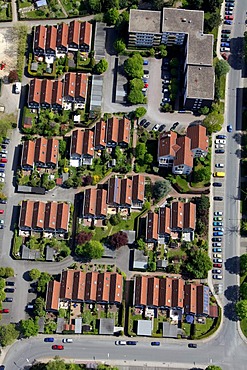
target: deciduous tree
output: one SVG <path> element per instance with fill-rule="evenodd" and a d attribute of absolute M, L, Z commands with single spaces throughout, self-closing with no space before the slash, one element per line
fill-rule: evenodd
<path fill-rule="evenodd" d="M 168 181 L 164 180 L 165 181 L 156 181 L 153 187 L 153 196 L 157 201 L 161 199 L 170 189 L 170 183 Z"/>
<path fill-rule="evenodd" d="M 15 329 L 15 325 L 13 324 L 10 324 L 6 325 L 0 326 L 0 345 L 4 347 L 11 344 L 17 339 L 19 334 L 17 330 Z"/>
<path fill-rule="evenodd" d="M 235 306 L 236 312 L 238 316 L 240 319 L 241 320 L 246 319 L 247 317 L 247 300 L 241 300 L 237 302 Z"/>
<path fill-rule="evenodd" d="M 117 39 L 114 43 L 114 47 L 117 53 L 119 54 L 123 52 L 126 48 L 126 45 L 123 39 Z"/>
<path fill-rule="evenodd" d="M 34 311 L 33 311 L 35 316 L 42 317 L 46 316 L 45 315 L 45 300 L 41 297 L 37 297 L 34 304 Z"/>
<path fill-rule="evenodd" d="M 128 237 L 126 233 L 122 231 L 120 231 L 114 234 L 110 237 L 110 243 L 113 248 L 118 249 L 123 246 L 128 244 Z"/>
<path fill-rule="evenodd" d="M 38 330 L 39 328 L 37 320 L 29 319 L 27 320 L 21 320 L 20 323 L 20 331 L 23 337 L 26 338 L 30 337 L 31 336 L 35 336 L 38 334 Z"/>
<path fill-rule="evenodd" d="M 95 65 L 94 70 L 94 72 L 97 74 L 101 74 L 105 72 L 106 71 L 108 67 L 108 63 L 106 59 L 102 59 Z"/>
<path fill-rule="evenodd" d="M 133 79 L 134 78 L 142 78 L 143 74 L 143 59 L 140 54 L 134 54 L 134 55 L 126 60 L 125 59 L 124 65 L 124 69 L 129 78 Z"/>
<path fill-rule="evenodd" d="M 92 240 L 82 245 L 78 245 L 76 248 L 76 254 L 78 254 L 80 256 L 90 260 L 95 259 L 99 259 L 103 256 L 104 250 L 103 246 L 102 245 L 99 241 Z"/>
<path fill-rule="evenodd" d="M 33 269 L 29 271 L 29 275 L 31 279 L 31 280 L 35 280 L 39 279 L 41 275 L 41 271 L 37 269 Z"/>
<path fill-rule="evenodd" d="M 83 231 L 78 234 L 77 233 L 76 241 L 77 239 L 77 244 L 82 245 L 91 240 L 93 235 L 92 234 L 91 232 L 87 232 Z"/>

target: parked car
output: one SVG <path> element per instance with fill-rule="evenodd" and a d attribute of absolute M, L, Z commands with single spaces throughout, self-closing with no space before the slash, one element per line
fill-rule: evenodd
<path fill-rule="evenodd" d="M 221 274 L 222 272 L 222 270 L 218 269 L 213 269 L 212 272 L 213 273 L 217 274 Z"/>
<path fill-rule="evenodd" d="M 231 10 L 225 10 L 225 15 L 232 15 L 233 13 L 233 11 Z M 227 7 L 227 9 L 228 9 L 228 8 Z"/>
<path fill-rule="evenodd" d="M 221 53 L 221 55 L 223 58 L 224 59 L 227 61 L 228 59 L 228 55 L 225 53 Z"/>
<path fill-rule="evenodd" d="M 217 222 L 213 222 L 213 226 L 223 226 L 223 223 L 221 222 L 215 221 Z"/>
<path fill-rule="evenodd" d="M 54 338 L 52 337 L 46 337 L 48 338 L 44 338 L 44 342 L 54 342 Z"/>
<path fill-rule="evenodd" d="M 143 126 L 144 128 L 148 128 L 150 126 L 150 122 L 147 121 Z"/>
<path fill-rule="evenodd" d="M 215 211 L 214 214 L 216 216 L 223 216 L 223 212 L 221 211 Z"/>
<path fill-rule="evenodd" d="M 146 78 L 142 78 L 142 81 L 145 83 L 149 82 L 148 81 L 148 79 Z"/>
<path fill-rule="evenodd" d="M 157 124 L 153 127 L 152 131 L 153 130 L 154 131 L 158 131 L 158 130 L 160 126 Z"/>
<path fill-rule="evenodd" d="M 214 182 L 213 185 L 215 187 L 222 187 L 222 183 L 216 182 Z"/>
<path fill-rule="evenodd" d="M 125 341 L 115 341 L 115 345 L 126 345 L 127 342 Z"/>
<path fill-rule="evenodd" d="M 8 138 L 3 138 L 3 139 L 2 143 L 5 144 L 9 144 L 10 143 L 10 139 Z"/>
<path fill-rule="evenodd" d="M 197 348 L 197 344 L 193 343 L 189 343 L 188 346 L 190 348 Z"/>
<path fill-rule="evenodd" d="M 213 261 L 213 263 L 221 263 L 224 261 L 220 258 L 214 258 Z"/>
<path fill-rule="evenodd" d="M 14 293 L 15 289 L 13 288 L 5 288 L 4 292 L 5 291 L 7 293 Z"/>
<path fill-rule="evenodd" d="M 225 145 L 226 144 L 226 140 L 224 139 L 216 139 L 215 142 L 217 144 L 221 144 Z"/>
<path fill-rule="evenodd" d="M 149 70 L 145 70 L 143 71 L 144 75 L 148 75 L 149 77 Z"/>
<path fill-rule="evenodd" d="M 233 21 L 232 23 L 232 20 L 226 20 L 225 19 L 224 24 L 231 25 L 232 25 Z"/>
<path fill-rule="evenodd" d="M 214 256 L 212 257 L 217 258 L 222 258 L 222 255 L 218 253 L 216 253 L 212 255 Z"/>
<path fill-rule="evenodd" d="M 212 251 L 215 252 L 222 252 L 222 248 L 213 248 Z"/>
<path fill-rule="evenodd" d="M 139 124 L 141 126 L 142 126 L 148 121 L 146 119 L 142 119 Z"/>
<path fill-rule="evenodd" d="M 222 227 L 213 227 L 213 230 L 216 231 L 224 231 L 224 228 Z"/>
<path fill-rule="evenodd" d="M 144 60 L 143 63 L 143 65 L 148 65 L 149 64 L 148 60 Z"/>
<path fill-rule="evenodd" d="M 229 124 L 227 127 L 227 131 L 230 132 L 232 132 L 233 128 L 232 125 Z"/>
<path fill-rule="evenodd" d="M 65 338 L 61 340 L 63 341 L 61 342 L 66 343 L 73 343 L 73 339 L 71 338 Z"/>
<path fill-rule="evenodd" d="M 160 342 L 151 342 L 151 346 L 160 346 Z"/>
<path fill-rule="evenodd" d="M 232 31 L 228 29 L 224 29 L 223 28 L 222 33 L 226 34 L 230 34 L 231 32 Z"/>
<path fill-rule="evenodd" d="M 223 201 L 223 197 L 221 196 L 214 196 L 213 200 L 214 199 L 216 201 Z"/>
<path fill-rule="evenodd" d="M 4 144 L 1 145 L 2 149 L 7 149 L 7 146 Z"/>
<path fill-rule="evenodd" d="M 163 103 L 169 102 L 172 100 L 168 97 L 164 97 L 162 100 Z"/>
<path fill-rule="evenodd" d="M 213 266 L 214 267 L 222 268 L 222 264 L 220 263 L 214 263 Z"/>
<path fill-rule="evenodd" d="M 213 275 L 213 279 L 221 280 L 223 278 L 222 275 Z"/>
<path fill-rule="evenodd" d="M 5 173 L 2 173 L 1 171 L 0 176 L 0 177 L 5 178 Z"/>
<path fill-rule="evenodd" d="M 0 214 L 4 214 L 4 210 L 0 209 Z"/>
<path fill-rule="evenodd" d="M 234 20 L 234 17 L 230 15 L 226 15 L 225 18 L 225 20 L 232 20 L 230 21 Z"/>
<path fill-rule="evenodd" d="M 14 286 L 15 284 L 15 282 L 11 281 L 6 281 L 5 285 L 8 286 Z"/>
<path fill-rule="evenodd" d="M 8 151 L 4 149 L 1 149 L 1 153 L 6 154 L 8 154 Z"/>
<path fill-rule="evenodd" d="M 223 149 L 216 149 L 215 152 L 217 154 L 224 154 L 225 152 L 225 150 Z"/>
<path fill-rule="evenodd" d="M 7 200 L 3 199 L 0 199 L 0 204 L 7 204 Z"/>
<path fill-rule="evenodd" d="M 12 302 L 13 300 L 13 298 L 7 297 L 2 301 L 5 302 Z"/>
<path fill-rule="evenodd" d="M 2 309 L 1 308 L 0 313 L 9 313 L 9 309 Z"/>
<path fill-rule="evenodd" d="M 144 83 L 144 88 L 148 88 L 149 84 L 148 86 L 148 83 Z"/>
<path fill-rule="evenodd" d="M 169 84 L 170 83 L 170 79 L 167 78 L 163 80 L 163 84 Z"/>
<path fill-rule="evenodd" d="M 220 163 L 216 163 L 215 166 L 217 168 L 224 168 L 224 164 Z"/>
<path fill-rule="evenodd" d="M 217 237 L 213 237 L 212 240 L 212 242 L 222 242 L 222 238 Z"/>
<path fill-rule="evenodd" d="M 52 348 L 54 350 L 64 350 L 64 346 L 62 345 L 53 345 Z"/>
<path fill-rule="evenodd" d="M 230 47 L 221 47 L 220 50 L 222 52 L 230 52 Z"/>
<path fill-rule="evenodd" d="M 221 217 L 214 217 L 214 221 L 222 221 L 224 219 Z"/>
<path fill-rule="evenodd" d="M 219 231 L 215 232 L 213 232 L 213 236 L 223 236 L 223 232 Z"/>
<path fill-rule="evenodd" d="M 220 243 L 212 243 L 212 246 L 215 247 L 221 247 L 223 245 Z"/>
<path fill-rule="evenodd" d="M 230 43 L 228 42 L 221 42 L 221 47 L 226 47 L 230 48 Z"/>
<path fill-rule="evenodd" d="M 215 149 L 224 148 L 224 145 L 222 144 L 215 144 Z"/>

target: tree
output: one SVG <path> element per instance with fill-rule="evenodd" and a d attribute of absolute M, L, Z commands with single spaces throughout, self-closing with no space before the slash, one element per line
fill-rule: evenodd
<path fill-rule="evenodd" d="M 209 112 L 209 107 L 205 106 L 199 109 L 199 113 L 203 115 L 207 115 Z"/>
<path fill-rule="evenodd" d="M 101 11 L 101 0 L 88 0 L 88 4 L 90 9 L 91 9 L 92 13 L 100 13 Z"/>
<path fill-rule="evenodd" d="M 110 9 L 105 13 L 104 18 L 104 19 L 108 26 L 113 25 L 115 25 L 116 24 L 119 17 L 119 12 L 116 8 L 112 8 Z"/>
<path fill-rule="evenodd" d="M 247 254 L 242 254 L 240 257 L 240 273 L 241 275 L 245 275 L 247 272 Z"/>
<path fill-rule="evenodd" d="M 114 43 L 114 47 L 117 53 L 119 54 L 123 52 L 126 48 L 126 45 L 123 39 L 117 39 Z"/>
<path fill-rule="evenodd" d="M 13 83 L 14 82 L 19 81 L 19 79 L 18 74 L 16 70 L 12 70 L 9 72 L 8 79 L 9 83 Z"/>
<path fill-rule="evenodd" d="M 146 113 L 147 111 L 145 107 L 140 107 L 136 108 L 136 109 L 134 113 L 135 114 L 135 118 L 139 118 L 143 117 Z"/>
<path fill-rule="evenodd" d="M 162 9 L 164 5 L 164 0 L 152 0 L 152 8 L 155 10 L 162 10 Z"/>
<path fill-rule="evenodd" d="M 222 370 L 222 368 L 218 366 L 214 365 L 211 365 L 207 366 L 208 367 L 204 370 Z"/>
<path fill-rule="evenodd" d="M 153 196 L 157 201 L 164 197 L 166 193 L 170 190 L 170 183 L 168 181 L 164 180 L 165 181 L 156 181 L 154 185 L 153 186 Z"/>
<path fill-rule="evenodd" d="M 136 243 L 137 243 L 137 246 L 139 250 L 145 250 L 146 246 L 146 244 L 144 240 L 142 239 L 138 239 Z"/>
<path fill-rule="evenodd" d="M 23 337 L 26 338 L 30 337 L 31 336 L 35 336 L 38 334 L 38 330 L 39 328 L 37 320 L 29 319 L 27 320 L 21 320 L 20 323 L 20 331 Z"/>
<path fill-rule="evenodd" d="M 59 139 L 59 152 L 63 158 L 65 156 L 67 144 L 66 141 L 61 139 L 60 141 Z"/>
<path fill-rule="evenodd" d="M 240 295 L 242 300 L 247 300 L 247 282 L 245 282 L 241 284 L 240 287 Z"/>
<path fill-rule="evenodd" d="M 209 32 L 213 30 L 214 28 L 218 28 L 221 23 L 221 17 L 220 13 L 217 12 L 216 14 L 216 12 L 209 15 L 211 16 L 207 18 L 205 18 L 205 24 L 204 29 L 205 27 L 205 32 Z"/>
<path fill-rule="evenodd" d="M 37 297 L 34 304 L 34 308 L 33 312 L 35 316 L 41 317 L 45 317 L 45 300 L 41 297 Z"/>
<path fill-rule="evenodd" d="M 105 0 L 104 2 L 104 6 L 106 10 L 108 10 L 112 8 L 117 8 L 118 10 L 119 6 L 119 0 Z"/>
<path fill-rule="evenodd" d="M 120 213 L 117 213 L 114 215 L 115 214 L 111 215 L 110 220 L 111 225 L 115 226 L 119 224 L 121 221 L 121 217 Z"/>
<path fill-rule="evenodd" d="M 141 90 L 133 89 L 132 89 L 128 95 L 127 97 L 128 101 L 132 104 L 142 104 L 144 101 L 144 95 L 143 95 Z"/>
<path fill-rule="evenodd" d="M 110 242 L 111 246 L 112 246 L 116 249 L 118 249 L 123 246 L 128 244 L 128 237 L 126 233 L 122 231 L 120 231 L 114 234 L 110 237 Z"/>
<path fill-rule="evenodd" d="M 15 276 L 14 275 L 14 271 L 13 268 L 9 267 L 0 267 L 0 277 L 6 278 L 11 277 Z"/>
<path fill-rule="evenodd" d="M 48 283 L 52 278 L 50 274 L 45 272 L 41 272 L 41 274 L 38 280 L 37 289 L 38 292 L 44 293 L 46 291 L 46 287 Z"/>
<path fill-rule="evenodd" d="M 130 81 L 129 83 L 130 89 L 142 90 L 142 89 L 144 86 L 144 81 L 143 83 L 142 79 L 138 78 L 135 78 L 131 80 Z"/>
<path fill-rule="evenodd" d="M 82 245 L 91 240 L 93 235 L 92 234 L 90 231 L 89 233 L 87 232 L 83 231 L 79 233 L 76 238 L 77 244 Z"/>
<path fill-rule="evenodd" d="M 143 59 L 139 53 L 135 54 L 131 57 L 124 61 L 124 70 L 130 79 L 137 78 L 142 78 L 143 74 Z"/>
<path fill-rule="evenodd" d="M 145 143 L 138 142 L 138 144 L 136 146 L 135 151 L 135 155 L 137 159 L 139 159 L 144 160 L 144 156 L 145 156 L 147 150 L 146 147 Z"/>
<path fill-rule="evenodd" d="M 187 252 L 188 256 L 188 258 L 184 266 L 185 270 L 189 273 L 195 278 L 206 278 L 207 276 L 208 271 L 211 270 L 213 265 L 208 253 L 201 249 L 193 248 L 191 250 Z"/>
<path fill-rule="evenodd" d="M 169 61 L 171 62 L 169 63 L 171 68 L 178 68 L 179 64 L 179 62 L 178 58 L 173 58 Z"/>
<path fill-rule="evenodd" d="M 205 182 L 210 182 L 211 173 L 210 168 L 211 167 L 203 167 L 196 170 L 194 172 L 194 181 L 197 182 L 202 182 L 207 183 Z"/>
<path fill-rule="evenodd" d="M 36 269 L 33 269 L 29 271 L 29 275 L 31 279 L 32 280 L 36 280 L 40 278 L 41 274 L 40 270 Z"/>
<path fill-rule="evenodd" d="M 68 369 L 63 359 L 61 359 L 57 358 L 53 360 L 48 362 L 45 366 L 45 370 L 64 370 Z"/>
<path fill-rule="evenodd" d="M 0 279 L 0 290 L 4 289 L 5 285 L 5 279 L 1 278 Z"/>
<path fill-rule="evenodd" d="M 88 176 L 83 177 L 83 180 L 84 186 L 92 185 L 93 179 L 91 175 L 86 175 Z"/>
<path fill-rule="evenodd" d="M 104 252 L 104 248 L 100 242 L 98 241 L 92 240 L 82 245 L 78 245 L 76 248 L 76 254 L 80 256 L 90 260 L 94 259 L 98 259 L 102 258 Z"/>
<path fill-rule="evenodd" d="M 238 316 L 240 319 L 241 320 L 246 319 L 247 317 L 247 300 L 241 300 L 237 302 L 235 306 L 236 312 Z"/>
<path fill-rule="evenodd" d="M 15 325 L 13 324 L 10 324 L 6 325 L 0 326 L 0 345 L 4 347 L 11 344 L 17 339 L 19 334 L 17 330 L 15 329 Z"/>
<path fill-rule="evenodd" d="M 107 63 L 106 59 L 102 59 L 95 65 L 94 70 L 96 74 L 101 74 L 105 72 L 107 70 L 108 66 L 108 61 Z"/>
<path fill-rule="evenodd" d="M 150 261 L 152 262 L 148 263 L 148 269 L 147 267 L 148 271 L 152 272 L 155 272 L 156 270 L 156 262 Z"/>
<path fill-rule="evenodd" d="M 149 153 L 145 153 L 144 159 L 144 163 L 147 164 L 151 164 L 153 161 L 153 156 Z"/>
<path fill-rule="evenodd" d="M 160 54 L 161 58 L 163 58 L 167 56 L 167 53 L 166 46 L 163 44 L 159 45 L 158 47 Z"/>
<path fill-rule="evenodd" d="M 215 72 L 218 76 L 219 77 L 223 75 L 225 75 L 230 71 L 230 67 L 227 61 L 226 61 L 222 59 L 223 60 L 218 60 L 215 67 Z"/>
<path fill-rule="evenodd" d="M 213 111 L 214 112 L 209 113 L 207 117 L 203 120 L 203 124 L 207 129 L 208 134 L 212 134 L 214 132 L 220 131 L 222 127 L 224 121 L 224 117 L 221 113 Z"/>

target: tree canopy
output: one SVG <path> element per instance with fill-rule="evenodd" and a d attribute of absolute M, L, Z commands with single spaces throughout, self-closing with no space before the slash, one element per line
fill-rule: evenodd
<path fill-rule="evenodd" d="M 114 47 L 117 53 L 119 54 L 123 52 L 126 48 L 126 45 L 123 39 L 117 39 L 114 43 Z"/>
<path fill-rule="evenodd" d="M 52 278 L 50 274 L 45 272 L 41 272 L 39 279 L 38 277 L 37 290 L 38 292 L 45 293 L 46 289 L 46 287 L 48 283 Z"/>
<path fill-rule="evenodd" d="M 241 300 L 237 302 L 235 307 L 236 311 L 237 314 L 241 321 L 242 320 L 247 318 L 247 300 Z"/>
<path fill-rule="evenodd" d="M 19 334 L 17 330 L 15 329 L 15 325 L 13 324 L 7 324 L 9 325 L 4 325 L 0 326 L 0 345 L 4 347 L 11 344 L 17 339 Z"/>
<path fill-rule="evenodd" d="M 146 113 L 147 111 L 145 107 L 140 107 L 136 108 L 136 109 L 134 113 L 135 114 L 135 118 L 139 118 L 143 117 Z"/>
<path fill-rule="evenodd" d="M 227 61 L 226 61 L 222 59 L 223 60 L 218 60 L 216 64 L 215 69 L 216 74 L 220 77 L 220 76 L 225 75 L 230 71 L 230 67 Z"/>
<path fill-rule="evenodd" d="M 91 240 L 93 235 L 92 234 L 91 232 L 82 231 L 78 234 L 77 234 L 76 238 L 77 244 L 82 245 Z"/>
<path fill-rule="evenodd" d="M 201 249 L 195 248 L 197 247 L 192 247 L 191 249 L 187 251 L 188 258 L 185 263 L 183 268 L 195 278 L 206 278 L 209 270 L 211 270 L 213 265 L 208 253 Z"/>
<path fill-rule="evenodd" d="M 245 275 L 247 272 L 247 254 L 242 254 L 240 257 L 240 273 L 241 275 Z"/>
<path fill-rule="evenodd" d="M 110 9 L 105 13 L 104 18 L 104 19 L 108 26 L 113 25 L 115 25 L 116 24 L 119 17 L 119 12 L 116 8 L 112 8 Z"/>
<path fill-rule="evenodd" d="M 142 78 L 143 74 L 143 59 L 140 54 L 134 54 L 134 55 L 126 60 L 125 60 L 124 64 L 124 68 L 125 72 L 128 76 L 130 79 L 137 78 Z"/>
<path fill-rule="evenodd" d="M 27 338 L 31 336 L 35 336 L 38 334 L 38 330 L 39 328 L 37 320 L 35 320 L 28 318 L 30 319 L 25 320 L 21 320 L 19 326 L 20 324 L 20 331 L 23 337 L 26 338 Z"/>
<path fill-rule="evenodd" d="M 44 298 L 40 297 L 37 297 L 34 304 L 34 310 L 33 312 L 35 316 L 41 317 L 45 317 L 45 302 Z"/>
<path fill-rule="evenodd" d="M 211 365 L 207 366 L 208 367 L 204 370 L 222 370 L 222 368 L 218 366 L 214 365 Z"/>
<path fill-rule="evenodd" d="M 103 256 L 104 250 L 103 246 L 102 245 L 99 241 L 92 240 L 82 245 L 77 245 L 76 250 L 76 254 L 82 257 L 90 260 L 95 259 L 99 259 Z"/>
<path fill-rule="evenodd" d="M 170 183 L 166 180 L 162 181 L 156 181 L 154 185 L 153 186 L 153 196 L 157 201 L 164 197 L 166 193 L 170 190 Z"/>
<path fill-rule="evenodd" d="M 40 278 L 41 274 L 40 270 L 37 269 L 33 269 L 29 271 L 29 275 L 31 280 L 36 280 Z"/>
<path fill-rule="evenodd" d="M 224 116 L 220 113 L 216 111 L 213 111 L 207 115 L 203 121 L 203 124 L 207 129 L 208 134 L 212 134 L 214 132 L 220 131 L 222 127 L 224 120 Z"/>
<path fill-rule="evenodd" d="M 106 71 L 108 67 L 108 63 L 106 59 L 102 58 L 104 59 L 102 59 L 96 64 L 94 68 L 94 72 L 97 74 L 102 74 Z"/>
<path fill-rule="evenodd" d="M 122 231 L 120 231 L 114 234 L 110 237 L 110 243 L 113 248 L 118 249 L 123 246 L 128 244 L 128 237 L 126 233 Z"/>
<path fill-rule="evenodd" d="M 0 267 L 0 277 L 6 278 L 11 277 L 15 276 L 14 275 L 14 271 L 13 268 L 9 267 Z"/>

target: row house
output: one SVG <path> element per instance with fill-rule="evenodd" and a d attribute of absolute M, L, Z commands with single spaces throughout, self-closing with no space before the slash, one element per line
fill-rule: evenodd
<path fill-rule="evenodd" d="M 146 219 L 146 241 L 150 243 L 154 243 L 158 241 L 159 238 L 169 238 L 172 233 L 191 233 L 195 230 L 196 216 L 196 205 L 191 202 L 185 202 L 176 201 L 172 202 L 170 207 L 159 207 L 159 213 L 149 212 Z"/>
<path fill-rule="evenodd" d="M 19 230 L 24 231 L 33 232 L 31 231 L 41 232 L 45 232 L 63 234 L 68 231 L 69 218 L 70 208 L 69 204 L 61 202 L 46 202 L 25 200 L 21 202 L 21 207 L 19 223 Z"/>
<path fill-rule="evenodd" d="M 34 166 L 44 168 L 56 168 L 58 163 L 59 141 L 53 138 L 49 139 L 42 137 L 33 141 L 29 140 L 23 143 L 22 153 L 21 164 L 22 169 L 26 170 L 30 170 L 34 169 Z"/>
<path fill-rule="evenodd" d="M 63 84 L 62 81 L 54 81 L 48 80 L 32 79 L 30 82 L 28 98 L 28 106 L 30 109 L 49 108 L 58 110 L 62 109 Z"/>
<path fill-rule="evenodd" d="M 137 307 L 144 307 L 168 309 L 172 308 L 182 310 L 183 313 L 201 316 L 208 316 L 209 312 L 209 288 L 205 285 L 194 283 L 187 283 L 182 279 L 168 277 L 164 278 L 149 276 L 138 276 L 135 278 L 134 293 L 134 305 Z"/>
<path fill-rule="evenodd" d="M 185 136 L 179 136 L 176 132 L 172 131 L 166 132 L 160 135 L 158 145 L 158 161 L 160 167 L 171 167 L 174 174 L 183 174 L 187 175 L 191 173 L 193 168 L 193 158 L 199 157 L 206 156 L 208 152 L 209 142 L 208 136 L 206 134 L 206 127 L 199 125 L 188 127 L 187 132 Z"/>
<path fill-rule="evenodd" d="M 109 179 L 108 186 L 108 196 L 107 201 L 108 205 L 112 207 L 127 208 L 142 208 L 144 201 L 144 194 L 145 180 L 144 176 L 140 175 L 136 175 L 131 178 L 133 179 L 127 178 L 123 178 L 113 177 Z"/>
<path fill-rule="evenodd" d="M 102 150 L 108 147 L 114 148 L 118 145 L 122 147 L 126 147 L 129 145 L 130 139 L 131 128 L 131 124 L 130 120 L 125 117 L 120 119 L 121 118 L 115 117 L 109 118 L 106 123 L 102 120 L 96 123 L 95 130 L 95 138 L 94 142 L 95 150 Z"/>
<path fill-rule="evenodd" d="M 91 189 L 86 189 L 84 194 L 83 213 L 83 217 L 87 219 L 102 219 L 106 218 L 107 214 L 107 190 L 103 189 L 89 188 Z"/>
<path fill-rule="evenodd" d="M 87 75 L 82 73 L 66 73 L 65 76 L 64 82 L 63 99 L 65 102 L 74 103 L 78 103 L 85 104 L 87 92 Z"/>
<path fill-rule="evenodd" d="M 63 54 L 68 52 L 69 50 L 74 51 L 89 52 L 91 43 L 92 31 L 92 24 L 88 22 L 81 22 L 77 20 L 73 20 L 68 24 L 62 23 L 57 26 L 46 26 L 40 25 L 35 27 L 34 32 L 33 50 L 35 55 L 40 55 L 55 56 L 58 54 Z"/>
<path fill-rule="evenodd" d="M 64 81 L 53 80 L 48 80 L 32 79 L 30 82 L 28 100 L 28 107 L 32 109 L 47 108 L 61 110 L 63 106 L 63 101 L 65 102 L 85 104 L 87 92 L 87 75 L 82 73 L 66 73 Z"/>
<path fill-rule="evenodd" d="M 46 311 L 58 311 L 60 302 L 78 302 L 93 303 L 117 305 L 121 304 L 122 300 L 123 282 L 123 277 L 119 273 L 109 272 L 100 273 L 95 271 L 91 272 L 86 272 L 70 270 L 62 271 L 61 281 L 54 284 L 54 281 L 49 282 L 48 285 L 46 299 Z"/>
<path fill-rule="evenodd" d="M 78 167 L 82 165 L 91 165 L 93 161 L 94 153 L 94 148 L 93 143 L 94 135 L 93 131 L 89 130 L 81 131 L 83 130 L 74 130 L 72 133 L 71 139 L 70 160 L 73 166 Z"/>

